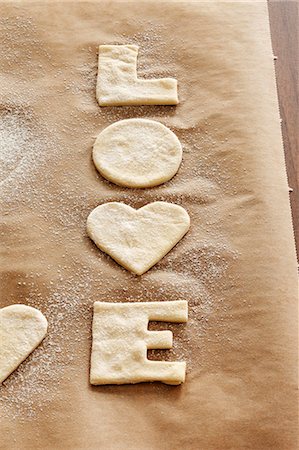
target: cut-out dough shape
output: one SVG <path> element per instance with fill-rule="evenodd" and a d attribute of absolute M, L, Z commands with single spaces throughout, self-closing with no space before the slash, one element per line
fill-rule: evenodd
<path fill-rule="evenodd" d="M 138 275 L 145 273 L 172 249 L 187 232 L 190 225 L 190 219 L 188 214 L 185 209 L 175 204 L 164 202 L 157 202 L 151 203 L 137 210 L 125 204 L 116 202 L 111 202 L 99 206 L 92 211 L 88 217 L 87 222 L 87 232 L 90 237 L 101 250 L 105 252 L 126 269 Z"/>
<path fill-rule="evenodd" d="M 98 67 L 98 71 L 96 91 L 96 96 L 100 106 L 144 105 L 174 105 L 178 104 L 177 86 L 177 80 L 172 78 L 150 79 L 137 79 L 137 64 L 138 46 L 134 45 L 99 45 Z"/>
<path fill-rule="evenodd" d="M 148 331 L 148 321 L 183 322 L 187 322 L 188 306 L 186 301 L 168 301 L 166 302 L 148 302 L 117 303 L 95 302 L 92 332 L 92 345 L 90 379 L 90 384 L 122 384 L 152 381 L 159 381 L 173 385 L 177 385 L 185 381 L 186 362 L 179 362 L 152 361 L 147 359 L 147 349 L 168 349 L 172 347 L 172 332 L 168 330 L 160 331 Z"/>
<path fill-rule="evenodd" d="M 40 311 L 29 306 L 18 304 L 5 307 L 0 310 L 0 384 L 4 381 L 28 356 L 40 343 L 44 338 L 47 332 L 47 320 Z"/>
<path fill-rule="evenodd" d="M 169 180 L 175 175 L 179 168 L 182 158 L 182 148 L 180 142 L 176 136 L 171 130 L 160 123 L 155 121 L 144 119 L 128 119 L 114 123 L 103 130 L 96 139 L 93 149 L 93 160 L 96 167 L 103 177 L 119 185 L 134 188 L 144 188 L 156 186 Z"/>

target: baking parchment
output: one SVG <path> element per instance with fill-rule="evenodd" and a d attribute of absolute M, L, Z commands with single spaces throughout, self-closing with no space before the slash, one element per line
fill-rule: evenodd
<path fill-rule="evenodd" d="M 297 292 L 296 264 L 266 2 L 100 2 L 44 2 L 2 2 L 0 6 L 1 78 L 1 210 L 2 255 L 1 260 L 1 306 L 22 302 L 39 308 L 49 320 L 49 332 L 44 342 L 1 386 L 1 449 L 206 450 L 244 449 L 261 450 L 292 450 L 296 448 L 297 426 L 296 380 Z M 150 358 L 188 361 L 187 382 L 178 388 L 157 383 L 120 386 L 91 387 L 88 380 L 91 339 L 92 306 L 94 301 L 145 301 L 186 299 L 190 303 L 188 324 L 153 324 L 151 328 L 170 328 L 174 333 L 174 348 L 170 351 L 150 351 Z M 191 229 L 179 244 L 158 264 L 142 277 L 132 275 L 98 250 L 85 234 L 85 221 L 92 208 L 107 201 L 121 201 L 137 208 L 155 200 L 174 202 L 186 208 L 191 216 Z M 120 188 L 106 181 L 96 172 L 91 159 L 91 149 L 96 135 L 106 126 L 119 119 L 145 117 L 160 121 L 174 131 L 182 142 L 184 153 L 182 166 L 175 178 L 159 187 L 143 190 Z M 162 106 L 99 108 L 95 98 L 98 44 L 137 43 L 140 47 L 138 70 L 140 78 L 171 76 L 178 78 L 180 103 L 177 107 Z"/>

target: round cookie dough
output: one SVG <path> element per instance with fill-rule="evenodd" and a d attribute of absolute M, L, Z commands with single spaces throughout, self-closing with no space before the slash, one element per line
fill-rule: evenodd
<path fill-rule="evenodd" d="M 179 168 L 182 158 L 182 148 L 180 142 L 174 133 L 165 126 L 158 122 L 146 119 L 128 119 L 119 121 L 105 128 L 98 136 L 93 147 L 93 160 L 97 169 L 104 178 L 118 185 L 133 188 L 146 188 L 159 185 L 169 180 L 175 175 Z"/>

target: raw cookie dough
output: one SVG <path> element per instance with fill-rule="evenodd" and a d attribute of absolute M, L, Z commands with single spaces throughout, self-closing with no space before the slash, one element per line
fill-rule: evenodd
<path fill-rule="evenodd" d="M 143 80 L 137 78 L 137 64 L 138 46 L 134 45 L 99 45 L 98 70 L 96 91 L 96 96 L 100 106 L 144 105 L 178 105 L 177 80 L 172 78 L 152 79 Z"/>
<path fill-rule="evenodd" d="M 156 186 L 169 180 L 175 175 L 179 168 L 182 158 L 182 148 L 180 142 L 174 133 L 159 122 L 145 119 L 129 119 L 119 121 L 107 127 L 98 135 L 93 148 L 93 160 L 96 167 L 103 177 L 119 185 L 134 188 L 144 188 Z"/>
<path fill-rule="evenodd" d="M 90 237 L 101 250 L 105 252 L 126 269 L 138 275 L 145 273 L 171 250 L 188 231 L 190 224 L 190 219 L 188 214 L 185 209 L 175 204 L 164 202 L 156 202 L 148 204 L 137 210 L 125 204 L 116 202 L 111 202 L 99 206 L 92 211 L 88 217 L 87 222 L 87 232 Z"/>
<path fill-rule="evenodd" d="M 2 383 L 28 356 L 40 343 L 44 338 L 47 332 L 47 320 L 40 311 L 29 306 L 18 304 L 5 307 L 0 310 L 0 383 Z"/>
<path fill-rule="evenodd" d="M 168 301 L 166 302 L 143 302 L 117 303 L 95 302 L 92 331 L 92 345 L 90 379 L 90 384 L 116 384 L 135 383 L 151 381 L 160 381 L 168 384 L 177 385 L 185 381 L 186 362 L 179 362 L 152 361 L 147 359 L 147 349 L 168 349 L 172 347 L 172 332 L 168 330 L 160 331 L 148 331 L 148 321 L 182 322 L 186 322 L 188 314 L 188 305 L 186 301 Z"/>

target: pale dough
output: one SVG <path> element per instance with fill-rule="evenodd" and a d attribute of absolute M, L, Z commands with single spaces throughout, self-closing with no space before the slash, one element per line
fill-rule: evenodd
<path fill-rule="evenodd" d="M 98 67 L 98 71 L 96 91 L 96 96 L 100 106 L 144 105 L 178 105 L 177 80 L 172 78 L 150 79 L 143 80 L 137 78 L 137 64 L 138 46 L 134 45 L 99 45 Z M 161 64 L 164 58 L 161 54 Z"/>
<path fill-rule="evenodd" d="M 177 243 L 188 231 L 190 224 L 190 219 L 188 214 L 184 208 L 175 204 L 164 202 L 157 202 L 151 203 L 137 210 L 125 204 L 116 202 L 111 202 L 99 206 L 92 211 L 88 217 L 87 222 L 87 232 L 90 237 L 101 250 L 105 252 L 126 269 L 136 274 L 140 275 L 147 271 L 172 249 Z"/>
<path fill-rule="evenodd" d="M 167 301 L 165 302 L 145 302 L 117 303 L 95 302 L 92 331 L 92 345 L 90 379 L 90 384 L 116 384 L 135 383 L 151 381 L 159 381 L 169 384 L 176 385 L 185 381 L 186 363 L 182 362 L 151 361 L 147 359 L 147 349 L 168 349 L 172 347 L 172 332 L 168 330 L 160 331 L 148 331 L 148 321 L 182 322 L 186 322 L 188 315 L 188 305 L 186 301 Z"/>
<path fill-rule="evenodd" d="M 169 129 L 160 123 L 155 121 L 144 119 L 128 119 L 114 123 L 103 130 L 96 139 L 93 149 L 93 160 L 96 167 L 103 177 L 119 185 L 134 188 L 146 188 L 156 186 L 169 180 L 175 175 L 179 168 L 182 158 L 182 148 L 180 142 L 174 133 Z"/>
<path fill-rule="evenodd" d="M 29 306 L 18 304 L 5 307 L 0 310 L 0 383 L 2 383 L 28 356 L 40 343 L 47 333 L 47 320 L 40 311 Z"/>

